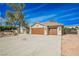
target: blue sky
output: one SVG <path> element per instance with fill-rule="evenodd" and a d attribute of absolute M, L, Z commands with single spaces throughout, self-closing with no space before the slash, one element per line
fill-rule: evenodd
<path fill-rule="evenodd" d="M 48 22 L 50 20 L 54 20 L 67 26 L 70 25 L 68 26 L 73 25 L 79 25 L 79 4 L 77 3 L 26 3 L 26 6 L 24 10 L 23 9 L 24 16 L 25 14 L 24 20 L 30 24 L 31 25 L 36 22 L 42 22 L 40 23 Z M 5 13 L 7 9 L 8 10 L 14 11 L 13 10 L 13 9 L 5 4 L 0 4 L 0 13 L 2 18 L 6 19 Z"/>

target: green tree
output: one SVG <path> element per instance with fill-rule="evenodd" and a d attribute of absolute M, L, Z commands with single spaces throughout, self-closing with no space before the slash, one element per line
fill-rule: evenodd
<path fill-rule="evenodd" d="M 6 21 L 6 24 L 9 24 L 7 25 L 12 24 L 12 26 L 17 26 L 15 25 L 16 17 L 15 19 L 15 14 L 10 11 L 7 11 L 6 14 L 6 16 L 10 19 Z"/>
<path fill-rule="evenodd" d="M 13 13 L 10 12 L 8 13 L 8 16 L 10 16 L 11 19 L 16 20 L 19 22 L 19 33 L 21 33 L 23 30 L 22 26 L 23 26 L 23 19 L 24 19 L 24 16 L 22 12 L 25 7 L 25 4 L 22 3 L 9 3 L 8 5 L 11 7 L 12 7 L 15 12 L 13 16 Z M 16 15 L 14 16 L 14 15 Z"/>
<path fill-rule="evenodd" d="M 5 23 L 10 26 L 12 26 L 12 21 L 11 20 L 7 20 Z"/>

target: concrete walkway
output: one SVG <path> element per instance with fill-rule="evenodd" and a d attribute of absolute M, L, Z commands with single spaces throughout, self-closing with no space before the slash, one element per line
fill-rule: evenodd
<path fill-rule="evenodd" d="M 18 36 L 8 37 L 6 37 L 0 38 L 0 55 L 11 56 L 60 56 L 61 54 L 61 36 L 51 35 L 32 35 L 22 34 Z"/>

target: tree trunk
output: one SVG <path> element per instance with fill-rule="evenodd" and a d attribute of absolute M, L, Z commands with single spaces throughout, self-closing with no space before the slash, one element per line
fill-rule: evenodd
<path fill-rule="evenodd" d="M 22 21 L 20 21 L 19 26 L 19 33 L 23 33 Z"/>
<path fill-rule="evenodd" d="M 23 22 L 21 18 L 20 19 L 21 15 L 20 17 L 21 13 L 22 15 L 21 11 L 17 11 L 18 15 L 17 18 L 18 16 L 19 26 L 19 33 L 23 33 L 23 29 L 22 24 Z"/>

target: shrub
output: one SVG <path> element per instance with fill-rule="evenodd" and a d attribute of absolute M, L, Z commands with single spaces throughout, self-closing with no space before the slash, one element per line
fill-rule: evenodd
<path fill-rule="evenodd" d="M 64 27 L 63 30 L 64 34 L 71 34 L 69 33 L 73 34 L 77 32 L 77 28 L 70 28 Z"/>
<path fill-rule="evenodd" d="M 16 30 L 16 27 L 12 26 L 0 26 L 0 31 L 11 30 Z"/>

